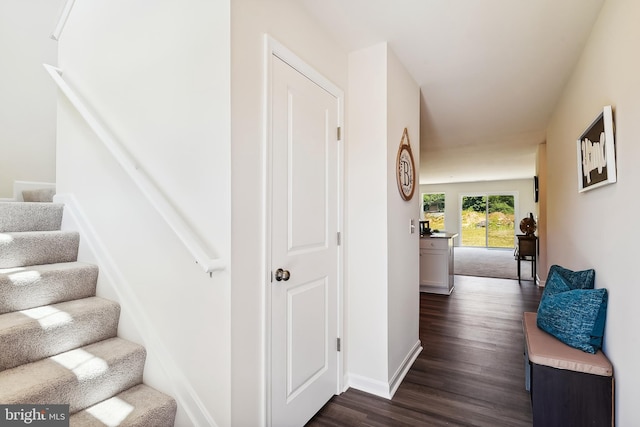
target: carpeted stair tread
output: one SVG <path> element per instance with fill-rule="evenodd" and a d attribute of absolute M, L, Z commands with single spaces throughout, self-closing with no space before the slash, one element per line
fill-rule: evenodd
<path fill-rule="evenodd" d="M 45 306 L 0 315 L 0 341 L 2 349 L 0 353 L 0 370 L 10 369 L 19 365 L 35 361 L 92 343 L 116 336 L 120 311 L 120 307 L 118 303 L 98 297 L 91 297 L 83 299 L 76 300 Z"/>
<path fill-rule="evenodd" d="M 0 232 L 43 231 L 49 231 L 60 230 L 64 205 L 55 203 L 25 202 L 0 202 Z"/>
<path fill-rule="evenodd" d="M 173 398 L 145 385 L 141 384 L 121 393 L 116 396 L 77 413 L 70 417 L 70 427 L 103 427 L 116 425 L 120 427 L 173 427 L 177 406 Z"/>
<path fill-rule="evenodd" d="M 109 426 L 168 427 L 174 425 L 177 404 L 173 398 L 141 384 L 147 351 L 142 346 L 117 337 L 120 308 L 118 303 L 95 296 L 98 276 L 98 266 L 77 262 L 79 239 L 78 232 L 60 231 L 64 205 L 52 203 L 0 202 L 0 404 L 70 404 L 71 426 Z M 34 202 L 50 201 L 53 191 L 48 194 L 32 194 Z M 126 408 L 123 416 L 118 408 Z"/>
<path fill-rule="evenodd" d="M 22 267 L 32 265 L 50 264 L 75 261 L 77 260 L 78 247 L 79 243 L 79 233 L 72 231 L 38 231 L 36 232 L 18 232 L 0 233 L 0 268 Z"/>
<path fill-rule="evenodd" d="M 0 314 L 76 299 L 86 298 L 95 295 L 98 267 L 91 264 L 76 262 L 49 264 L 4 269 L 0 269 Z"/>
<path fill-rule="evenodd" d="M 0 401 L 4 404 L 17 404 L 68 403 L 72 414 L 109 398 L 142 382 L 142 374 L 146 355 L 146 351 L 142 346 L 116 337 L 86 346 L 38 361 L 0 372 Z"/>

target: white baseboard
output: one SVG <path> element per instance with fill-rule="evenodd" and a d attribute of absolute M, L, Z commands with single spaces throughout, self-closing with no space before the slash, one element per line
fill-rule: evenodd
<path fill-rule="evenodd" d="M 390 388 L 389 383 L 379 381 L 366 377 L 354 374 L 348 374 L 349 382 L 349 386 L 358 390 L 381 397 L 388 399 L 391 399 Z"/>
<path fill-rule="evenodd" d="M 100 272 L 101 282 L 112 289 L 115 293 L 123 309 L 127 311 L 127 316 L 132 320 L 133 326 L 143 340 L 143 344 L 149 354 L 154 354 L 154 360 L 158 360 L 161 369 L 168 379 L 173 389 L 165 391 L 172 396 L 190 420 L 190 425 L 197 427 L 217 427 L 216 423 L 180 368 L 175 362 L 152 324 L 144 313 L 143 305 L 135 294 L 122 274 L 84 213 L 76 198 L 71 194 L 58 195 L 54 196 L 55 203 L 64 203 L 63 229 L 79 231 L 81 238 L 81 246 L 85 245 L 89 252 L 87 261 L 98 265 Z"/>
<path fill-rule="evenodd" d="M 390 395 L 392 398 L 398 388 L 413 364 L 423 349 L 419 340 L 414 344 L 414 345 L 410 352 L 409 352 L 396 372 L 391 379 L 390 386 Z"/>
<path fill-rule="evenodd" d="M 422 350 L 421 342 L 418 340 L 409 352 L 389 382 L 380 381 L 359 375 L 353 374 L 348 374 L 348 382 L 349 386 L 364 392 L 388 399 L 391 399 L 395 393 L 414 362 Z"/>
<path fill-rule="evenodd" d="M 349 377 L 348 373 L 345 372 L 342 377 L 342 388 L 340 391 L 340 393 L 346 392 L 350 387 L 349 381 Z"/>

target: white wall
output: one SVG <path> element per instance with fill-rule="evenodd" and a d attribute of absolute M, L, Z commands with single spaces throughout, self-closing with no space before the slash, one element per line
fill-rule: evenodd
<path fill-rule="evenodd" d="M 528 216 L 532 212 L 536 217 L 538 210 L 538 205 L 534 202 L 533 181 L 533 177 L 529 179 L 496 181 L 485 181 L 461 183 L 434 184 L 424 185 L 420 185 L 420 193 L 445 193 L 445 225 L 446 231 L 457 233 L 461 233 L 460 216 L 460 198 L 462 194 L 501 193 L 513 193 L 517 194 L 517 199 L 515 216 L 516 226 L 516 234 L 520 234 L 519 226 L 520 220 Z M 460 238 L 454 240 L 456 246 L 460 246 Z M 420 204 L 422 200 L 421 195 L 416 202 Z"/>
<path fill-rule="evenodd" d="M 387 45 L 383 43 L 351 53 L 349 57 L 349 70 L 347 146 L 347 172 L 349 177 L 347 191 L 347 251 L 348 255 L 347 338 L 348 372 L 353 386 L 353 377 L 384 387 L 388 382 L 388 307 L 388 285 L 389 269 L 387 248 L 389 244 L 388 221 L 388 174 L 389 164 L 387 142 Z"/>
<path fill-rule="evenodd" d="M 232 189 L 233 193 L 232 208 L 232 268 L 233 284 L 232 289 L 232 426 L 265 426 L 266 415 L 264 327 L 265 293 L 268 289 L 268 271 L 265 265 L 265 167 L 263 130 L 265 109 L 263 92 L 264 76 L 263 64 L 264 48 L 264 34 L 268 33 L 340 88 L 347 89 L 347 56 L 296 0 L 265 1 L 261 0 L 235 0 L 231 2 L 232 40 Z"/>
<path fill-rule="evenodd" d="M 637 188 L 640 181 L 640 170 L 637 166 L 640 152 L 637 136 L 640 132 L 640 57 L 636 54 L 640 31 L 637 20 L 640 15 L 640 2 L 624 0 L 608 0 L 604 4 L 589 40 L 553 116 L 547 133 L 548 199 L 547 209 L 548 223 L 547 237 L 548 265 L 559 264 L 571 269 L 594 268 L 596 272 L 596 287 L 609 289 L 609 299 L 604 344 L 604 350 L 614 365 L 616 392 L 616 425 L 625 426 L 640 425 L 640 412 L 637 408 L 640 392 L 637 385 L 640 380 L 640 368 L 637 357 L 640 352 L 640 341 L 636 337 L 635 326 L 640 324 L 640 311 L 638 307 L 640 289 L 637 285 L 637 238 L 640 234 L 634 226 L 640 206 Z M 614 113 L 618 183 L 579 194 L 577 186 L 576 140 L 602 109 L 603 105 L 613 105 Z"/>
<path fill-rule="evenodd" d="M 387 48 L 387 210 L 388 214 L 387 235 L 388 274 L 387 278 L 388 312 L 388 380 L 392 382 L 404 367 L 405 360 L 419 344 L 419 226 L 420 212 L 414 201 L 420 198 L 417 173 L 420 169 L 420 88 L 397 58 L 391 49 Z M 411 201 L 404 201 L 399 194 L 396 177 L 396 160 L 398 149 L 404 128 L 407 128 L 416 170 L 416 189 Z M 415 233 L 410 233 L 410 220 L 414 220 Z"/>
<path fill-rule="evenodd" d="M 539 255 L 537 261 L 537 266 L 538 276 L 542 282 L 546 282 L 549 265 L 547 262 L 547 228 L 548 226 L 547 211 L 547 147 L 546 143 L 539 145 L 537 150 L 536 173 L 539 179 L 539 191 L 538 195 L 539 199 L 537 206 L 538 219 L 537 224 L 537 230 L 539 250 Z"/>
<path fill-rule="evenodd" d="M 55 26 L 57 16 L 62 0 L 1 0 L 0 5 L 0 59 L 2 63 L 2 79 L 0 79 L 0 198 L 13 196 L 13 181 L 55 182 L 55 134 L 56 112 L 56 89 L 41 65 L 45 63 L 57 65 L 57 43 L 49 38 Z"/>
<path fill-rule="evenodd" d="M 59 64 L 66 78 L 93 107 L 116 136 L 211 250 L 226 260 L 230 259 L 230 1 L 203 2 L 197 1 L 98 0 L 90 2 L 76 2 L 59 44 Z M 119 334 L 145 344 L 149 353 L 144 381 L 184 401 L 187 406 L 180 406 L 176 426 L 193 426 L 195 422 L 187 417 L 187 411 L 194 411 L 207 424 L 230 425 L 230 270 L 214 274 L 213 279 L 203 272 L 191 256 L 64 98 L 60 98 L 58 116 L 57 184 L 59 194 L 72 193 L 105 247 L 124 282 L 111 283 L 132 293 L 141 309 L 137 313 L 132 300 L 124 299 Z M 152 330 L 135 329 L 131 317 L 146 318 Z M 101 275 L 99 294 L 113 296 L 114 292 Z M 165 373 L 159 361 L 171 359 L 177 372 Z M 167 350 L 166 354 L 147 337 L 155 335 Z M 195 394 L 175 379 L 183 377 Z"/>
<path fill-rule="evenodd" d="M 348 185 L 347 195 L 348 205 L 348 318 L 347 323 L 349 384 L 355 388 L 386 397 L 392 395 L 403 373 L 420 349 L 418 334 L 419 312 L 419 233 L 410 234 L 410 220 L 414 219 L 417 227 L 419 215 L 416 203 L 402 201 L 397 188 L 395 162 L 404 127 L 408 128 L 414 158 L 419 160 L 419 88 L 388 47 L 386 42 L 349 54 L 349 67 L 347 163 Z"/>

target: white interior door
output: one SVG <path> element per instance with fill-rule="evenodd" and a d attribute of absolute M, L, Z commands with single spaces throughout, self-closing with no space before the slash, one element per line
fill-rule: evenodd
<path fill-rule="evenodd" d="M 271 296 L 271 426 L 303 426 L 337 391 L 337 299 L 339 254 L 337 238 L 339 214 L 338 209 L 338 99 L 279 58 L 272 56 L 272 192 L 271 264 L 272 271 Z"/>

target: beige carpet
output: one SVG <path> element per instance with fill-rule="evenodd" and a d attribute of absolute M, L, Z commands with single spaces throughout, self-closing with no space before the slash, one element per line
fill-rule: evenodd
<path fill-rule="evenodd" d="M 98 266 L 78 262 L 79 233 L 61 230 L 63 206 L 51 203 L 27 202 L 0 202 L 0 403 L 5 404 L 68 404 L 70 414 L 68 426 L 103 427 L 107 425 L 125 427 L 173 427 L 178 404 L 173 398 L 142 384 L 146 352 L 144 347 L 116 336 L 120 314 L 120 304 L 95 296 L 98 273 Z"/>
<path fill-rule="evenodd" d="M 454 273 L 458 275 L 512 279 L 517 279 L 517 262 L 514 257 L 514 249 L 494 249 L 463 247 L 455 247 L 454 251 Z M 532 280 L 530 261 L 521 261 L 521 280 Z"/>

